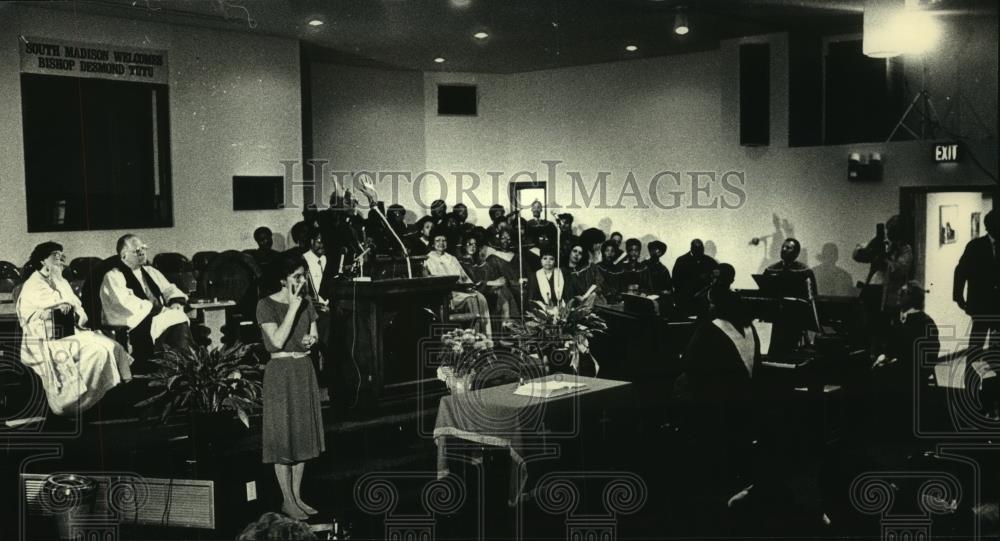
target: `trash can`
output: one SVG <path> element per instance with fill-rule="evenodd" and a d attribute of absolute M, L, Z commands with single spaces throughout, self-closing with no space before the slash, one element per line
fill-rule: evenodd
<path fill-rule="evenodd" d="M 92 512 L 98 484 L 92 479 L 76 474 L 68 474 L 64 473 L 50 475 L 45 479 L 39 496 L 43 507 L 53 515 L 60 539 L 72 539 L 72 526 L 74 522 L 84 518 Z"/>

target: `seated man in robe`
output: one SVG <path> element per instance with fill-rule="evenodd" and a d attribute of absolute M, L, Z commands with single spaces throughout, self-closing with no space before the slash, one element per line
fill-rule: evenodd
<path fill-rule="evenodd" d="M 424 265 L 426 273 L 431 276 L 458 276 L 461 289 L 451 292 L 450 310 L 458 312 L 468 312 L 475 316 L 475 329 L 492 338 L 488 303 L 484 295 L 475 290 L 476 285 L 462 267 L 458 259 L 448 252 L 448 232 L 446 227 L 436 225 L 431 234 L 433 245 L 433 251 L 429 253 Z"/>
<path fill-rule="evenodd" d="M 148 264 L 147 247 L 139 237 L 127 233 L 118 240 L 117 247 L 120 262 L 104 276 L 100 291 L 104 324 L 128 327 L 133 356 L 136 360 L 136 368 L 141 369 L 154 353 L 154 344 L 164 344 L 174 348 L 191 347 L 192 341 L 188 319 L 184 311 L 187 295 L 179 288 L 170 282 L 157 270 Z"/>

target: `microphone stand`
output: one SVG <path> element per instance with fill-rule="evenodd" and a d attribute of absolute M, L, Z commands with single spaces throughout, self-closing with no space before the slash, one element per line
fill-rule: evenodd
<path fill-rule="evenodd" d="M 406 262 L 408 274 L 408 278 L 413 279 L 411 263 L 409 257 L 409 253 L 404 243 L 398 235 L 387 219 L 387 218 L 377 205 L 372 205 L 372 208 L 381 219 L 382 221 L 392 234 L 395 239 L 399 244 L 402 250 L 403 255 Z"/>

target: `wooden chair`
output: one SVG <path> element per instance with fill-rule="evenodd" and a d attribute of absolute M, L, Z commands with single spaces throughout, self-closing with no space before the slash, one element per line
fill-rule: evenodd
<path fill-rule="evenodd" d="M 86 267 L 80 294 L 80 299 L 89 319 L 88 326 L 91 330 L 101 332 L 119 342 L 124 347 L 128 348 L 128 328 L 124 326 L 107 325 L 103 323 L 103 310 L 100 297 L 100 291 L 105 275 L 117 265 L 120 258 L 116 255 Z"/>
<path fill-rule="evenodd" d="M 252 341 L 256 329 L 256 306 L 259 299 L 259 286 L 263 272 L 251 256 L 235 250 L 229 250 L 217 255 L 202 273 L 199 283 L 199 291 L 207 298 L 234 301 L 237 305 L 227 311 L 227 337 L 238 337 L 244 341 Z M 244 324 L 250 321 L 254 324 Z"/>
<path fill-rule="evenodd" d="M 194 254 L 191 259 L 192 269 L 196 280 L 199 285 L 202 283 L 201 279 L 203 273 L 211 263 L 213 259 L 219 255 L 219 253 L 214 251 L 201 251 Z M 199 295 L 204 296 L 205 294 L 204 290 L 198 289 L 197 291 Z"/>
<path fill-rule="evenodd" d="M 177 253 L 160 253 L 155 256 L 152 263 L 153 267 L 160 271 L 169 281 L 177 286 L 186 293 L 190 294 L 196 291 L 197 287 L 197 280 L 195 276 L 192 264 L 184 255 Z"/>

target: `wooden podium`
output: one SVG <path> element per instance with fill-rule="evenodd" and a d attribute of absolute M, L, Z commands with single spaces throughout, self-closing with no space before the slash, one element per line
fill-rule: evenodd
<path fill-rule="evenodd" d="M 420 341 L 429 337 L 432 323 L 444 321 L 445 307 L 459 277 L 452 276 L 367 281 L 332 281 L 324 283 L 321 294 L 330 301 L 332 316 L 330 339 L 336 362 L 340 364 L 340 373 L 346 385 L 342 386 L 350 396 L 348 403 L 354 400 L 354 392 L 358 390 L 358 403 L 370 403 L 407 395 L 416 391 L 416 381 L 435 377 L 434 371 L 420 356 Z"/>

